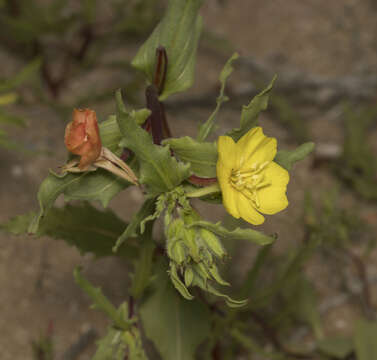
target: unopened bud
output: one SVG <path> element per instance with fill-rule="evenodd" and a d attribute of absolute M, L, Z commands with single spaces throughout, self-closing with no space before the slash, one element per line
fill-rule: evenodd
<path fill-rule="evenodd" d="M 96 115 L 95 111 L 88 109 L 75 109 L 73 112 L 73 121 L 68 124 L 65 131 L 65 145 L 70 152 L 76 155 L 80 155 L 81 157 L 78 167 L 80 169 L 84 169 L 90 165 L 100 156 L 102 147 L 99 131 Z"/>
<path fill-rule="evenodd" d="M 226 256 L 226 253 L 222 244 L 216 235 L 215 235 L 211 232 L 205 229 L 201 229 L 200 231 L 202 238 L 205 242 L 210 250 L 218 257 L 222 259 Z"/>

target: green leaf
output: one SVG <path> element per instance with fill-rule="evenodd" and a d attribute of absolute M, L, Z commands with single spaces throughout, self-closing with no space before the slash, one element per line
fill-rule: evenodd
<path fill-rule="evenodd" d="M 121 140 L 121 135 L 115 115 L 110 115 L 107 120 L 99 124 L 100 135 L 101 139 L 102 145 L 118 155 L 120 155 L 121 149 L 119 147 L 119 143 Z"/>
<path fill-rule="evenodd" d="M 354 343 L 356 355 L 357 360 L 366 360 L 377 359 L 377 322 L 373 322 L 363 319 L 359 319 L 356 323 L 354 337 Z"/>
<path fill-rule="evenodd" d="M 194 174 L 203 177 L 216 177 L 216 164 L 218 156 L 216 144 L 208 142 L 199 142 L 187 136 L 184 137 L 168 139 L 163 142 L 165 144 L 169 144 L 174 153 L 180 160 L 191 164 L 191 169 Z"/>
<path fill-rule="evenodd" d="M 284 150 L 278 151 L 274 160 L 277 163 L 283 167 L 287 170 L 290 171 L 294 163 L 303 159 L 307 156 L 314 150 L 315 146 L 316 145 L 312 142 L 308 142 L 301 145 L 294 150 L 290 151 L 286 151 Z"/>
<path fill-rule="evenodd" d="M 194 80 L 194 74 L 196 59 L 196 53 L 199 39 L 202 27 L 202 18 L 197 14 L 204 0 L 170 0 L 166 14 L 148 39 L 142 46 L 133 60 L 132 65 L 136 68 L 144 72 L 150 82 L 153 82 L 156 58 L 156 50 L 159 46 L 163 46 L 166 50 L 168 59 L 168 64 L 165 85 L 159 100 L 164 100 L 170 95 L 185 90 L 191 86 Z"/>
<path fill-rule="evenodd" d="M 298 280 L 297 284 L 295 284 L 296 289 L 291 291 L 291 293 L 295 293 L 295 304 L 296 302 L 295 310 L 296 314 L 300 319 L 300 320 L 304 321 L 310 325 L 317 339 L 323 337 L 322 325 L 318 308 L 318 298 L 316 290 L 312 283 L 302 275 Z"/>
<path fill-rule="evenodd" d="M 172 286 L 166 273 L 166 267 L 160 267 L 157 273 L 157 277 L 154 284 L 154 292 L 140 307 L 140 312 L 143 325 L 147 337 L 152 340 L 157 349 L 160 353 L 162 359 L 167 360 L 194 360 L 197 347 L 201 343 L 209 336 L 210 328 L 210 316 L 207 308 L 202 304 L 196 301 L 188 301 L 182 298 Z"/>
<path fill-rule="evenodd" d="M 27 80 L 33 75 L 36 74 L 39 69 L 41 65 L 41 60 L 42 59 L 38 58 L 28 64 L 23 68 L 15 75 L 7 80 L 2 82 L 0 82 L 0 92 L 8 91 L 20 85 Z"/>
<path fill-rule="evenodd" d="M 328 337 L 317 342 L 317 346 L 319 350 L 325 354 L 338 359 L 345 359 L 353 350 L 353 344 L 352 339 L 346 337 L 337 336 L 333 337 Z"/>
<path fill-rule="evenodd" d="M 263 267 L 267 259 L 271 252 L 273 245 L 266 245 L 258 250 L 258 252 L 253 263 L 246 276 L 242 286 L 239 293 L 241 297 L 249 297 L 256 285 L 256 282 Z"/>
<path fill-rule="evenodd" d="M 67 205 L 63 208 L 52 208 L 42 220 L 36 234 L 38 236 L 47 236 L 65 241 L 69 244 L 75 246 L 82 254 L 91 253 L 98 257 L 109 256 L 113 255 L 112 249 L 117 239 L 127 225 L 110 210 L 101 211 L 87 203 L 77 205 Z M 1 225 L 0 228 L 15 235 L 27 234 L 30 221 L 35 217 L 34 211 L 27 214 L 18 216 Z M 132 257 L 137 255 L 137 250 L 134 246 L 128 245 L 121 248 L 117 255 L 122 256 Z"/>
<path fill-rule="evenodd" d="M 231 231 L 222 226 L 220 222 L 215 224 L 210 222 L 204 221 L 197 221 L 192 224 L 188 227 L 201 227 L 206 229 L 216 234 L 221 237 L 231 240 L 246 240 L 255 243 L 259 245 L 267 245 L 275 241 L 276 237 L 274 236 L 269 236 L 262 233 L 258 231 L 251 229 L 245 229 L 237 228 Z"/>
<path fill-rule="evenodd" d="M 98 309 L 104 312 L 114 323 L 114 325 L 120 329 L 127 330 L 129 329 L 133 322 L 133 321 L 125 319 L 124 313 L 121 309 L 117 310 L 114 306 L 103 294 L 100 288 L 96 288 L 88 281 L 82 276 L 79 268 L 74 269 L 74 277 L 77 284 L 87 293 L 94 303 L 92 306 L 93 308 Z"/>
<path fill-rule="evenodd" d="M 226 134 L 232 137 L 236 142 L 253 127 L 257 126 L 258 117 L 261 111 L 267 110 L 269 96 L 277 76 L 274 76 L 272 80 L 268 86 L 261 92 L 253 98 L 247 106 L 243 106 L 241 116 L 240 127 L 232 130 Z"/>
<path fill-rule="evenodd" d="M 0 123 L 5 123 L 24 127 L 25 125 L 24 119 L 14 115 L 6 113 L 7 112 L 0 111 Z"/>
<path fill-rule="evenodd" d="M 220 93 L 216 101 L 216 108 L 210 116 L 207 121 L 200 126 L 198 135 L 196 139 L 200 142 L 204 141 L 213 130 L 215 123 L 215 119 L 218 112 L 222 104 L 223 103 L 229 100 L 227 96 L 224 95 L 225 88 L 227 79 L 231 74 L 233 72 L 233 68 L 232 64 L 234 60 L 235 60 L 240 56 L 235 52 L 228 60 L 225 65 L 220 74 L 219 80 L 221 84 Z"/>
<path fill-rule="evenodd" d="M 58 175 L 51 171 L 47 178 L 41 184 L 37 195 L 40 207 L 40 211 L 31 224 L 30 223 L 29 233 L 37 233 L 41 219 L 45 216 L 47 211 L 52 207 L 59 195 L 64 194 L 66 200 L 99 200 L 105 208 L 111 199 L 118 193 L 130 184 L 129 183 L 102 169 L 95 170 L 97 171 L 77 174 L 67 173 L 62 175 Z"/>
<path fill-rule="evenodd" d="M 123 332 L 110 327 L 107 334 L 101 339 L 97 342 L 97 349 L 94 355 L 92 360 L 124 360 L 126 357 L 127 345 L 124 343 L 122 335 Z"/>
<path fill-rule="evenodd" d="M 154 212 L 155 205 L 155 199 L 147 199 L 143 204 L 139 211 L 135 214 L 133 216 L 129 224 L 123 233 L 119 237 L 113 249 L 113 252 L 117 252 L 119 248 L 128 238 L 136 236 L 136 232 L 140 225 L 143 220 Z"/>
<path fill-rule="evenodd" d="M 190 175 L 189 164 L 183 164 L 171 156 L 169 146 L 154 145 L 150 135 L 136 123 L 134 116 L 125 110 L 120 91 L 117 91 L 117 119 L 120 130 L 123 136 L 120 145 L 133 151 L 140 164 L 140 175 L 139 179 L 141 183 L 147 185 L 150 195 L 156 195 L 173 189 L 180 184 Z"/>
<path fill-rule="evenodd" d="M 139 257 L 135 263 L 135 270 L 132 284 L 131 293 L 135 299 L 139 299 L 148 285 L 151 277 L 152 272 L 153 256 L 155 248 L 155 244 L 153 241 L 151 232 L 152 228 L 151 224 L 147 224 L 147 231 L 143 235 L 141 239 L 142 241 L 139 252 Z"/>
<path fill-rule="evenodd" d="M 98 348 L 92 360 L 147 360 L 147 358 L 142 347 L 140 332 L 135 326 L 129 331 L 120 331 L 113 328 L 109 328 L 108 332 L 103 338 L 98 341 Z"/>

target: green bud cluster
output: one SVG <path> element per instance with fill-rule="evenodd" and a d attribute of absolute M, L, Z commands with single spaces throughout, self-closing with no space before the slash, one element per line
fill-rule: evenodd
<path fill-rule="evenodd" d="M 178 209 L 178 217 L 165 224 L 167 242 L 166 247 L 167 254 L 170 260 L 170 276 L 174 285 L 181 294 L 188 299 L 192 299 L 192 296 L 187 289 L 192 286 L 199 286 L 204 290 L 208 290 L 210 282 L 215 282 L 221 285 L 230 285 L 221 276 L 217 267 L 217 262 L 222 261 L 226 258 L 226 252 L 221 242 L 216 235 L 206 229 L 193 227 L 188 227 L 194 222 L 200 220 L 199 216 L 192 208 L 188 209 Z"/>

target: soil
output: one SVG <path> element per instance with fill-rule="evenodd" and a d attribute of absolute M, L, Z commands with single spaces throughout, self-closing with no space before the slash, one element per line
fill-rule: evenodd
<path fill-rule="evenodd" d="M 331 77 L 341 76 L 358 71 L 377 72 L 377 24 L 376 20 L 377 10 L 372 0 L 354 0 L 334 1 L 314 0 L 268 1 L 246 0 L 218 1 L 210 0 L 202 7 L 206 31 L 219 38 L 225 38 L 242 56 L 252 56 L 263 62 L 269 62 L 315 74 Z M 89 256 L 81 256 L 78 251 L 62 242 L 47 238 L 15 237 L 0 232 L 0 347 L 2 360 L 31 359 L 31 342 L 46 332 L 52 321 L 56 354 L 61 355 L 90 327 L 101 334 L 109 323 L 100 312 L 89 309 L 90 301 L 74 283 L 72 273 L 76 265 L 82 265 L 86 276 L 117 304 L 127 297 L 128 278 L 127 269 L 120 261 L 112 258 L 96 260 Z M 11 136 L 24 150 L 14 151 L 0 150 L 1 185 L 0 190 L 0 223 L 12 217 L 37 209 L 36 193 L 49 168 L 55 169 L 65 161 L 66 157 L 63 141 L 65 123 L 52 110 L 42 106 L 28 107 L 17 105 L 11 110 L 27 118 L 28 127 L 24 129 L 6 128 Z M 311 157 L 297 164 L 292 173 L 288 191 L 290 203 L 288 209 L 268 219 L 262 229 L 269 233 L 279 231 L 279 252 L 303 239 L 302 207 L 305 190 L 311 190 L 315 197 L 335 185 L 335 180 L 326 167 L 313 170 Z M 306 120 L 311 138 L 317 143 L 329 143 L 341 145 L 343 140 L 343 121 L 331 112 L 318 109 L 309 112 Z M 219 73 L 225 61 L 224 55 L 216 56 L 203 45 L 200 49 L 195 85 L 186 96 L 203 93 L 216 87 Z M 329 333 L 352 333 L 352 324 L 360 308 L 350 301 L 329 310 L 324 317 L 325 331 Z M 212 109 L 190 109 L 170 117 L 173 134 L 194 135 L 199 122 L 205 120 Z M 117 71 L 105 70 L 88 78 L 83 77 L 68 85 L 63 95 L 63 100 L 76 96 L 97 81 L 110 82 L 118 76 Z M 136 191 L 127 190 L 111 202 L 110 207 L 126 221 L 141 202 L 140 196 Z M 342 202 L 346 208 L 357 208 L 360 214 L 374 227 L 377 221 L 376 206 L 367 204 L 350 192 L 342 189 Z M 276 119 L 264 114 L 261 120 L 265 133 L 278 138 L 281 149 L 296 146 L 287 130 Z M 334 294 L 330 271 L 326 271 L 319 263 L 314 262 L 307 273 L 317 282 L 319 293 L 324 297 Z M 255 247 L 243 243 L 242 251 L 238 251 L 237 270 L 241 275 L 255 254 Z M 220 117 L 218 133 L 235 125 L 240 115 L 225 105 Z M 197 204 L 200 211 L 212 220 L 220 220 L 226 213 L 218 206 Z M 17 68 L 17 61 L 12 56 L 0 52 L 0 58 L 6 72 Z M 109 102 L 96 109 L 101 117 L 114 111 L 114 102 Z M 95 345 L 90 345 L 78 360 L 90 359 Z M 136 49 L 127 48 L 116 55 L 131 58 Z M 374 275 L 377 271 L 371 259 L 367 270 Z M 375 251 L 370 258 L 376 258 Z"/>

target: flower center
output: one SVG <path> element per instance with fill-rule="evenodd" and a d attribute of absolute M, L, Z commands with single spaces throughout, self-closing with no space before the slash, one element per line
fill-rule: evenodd
<path fill-rule="evenodd" d="M 249 168 L 245 170 L 239 170 L 233 169 L 229 180 L 231 184 L 236 190 L 241 192 L 245 196 L 252 201 L 257 208 L 259 208 L 260 204 L 257 191 L 262 188 L 271 185 L 271 182 L 266 180 L 263 171 L 270 162 L 265 162 L 263 163 L 255 163 Z"/>

